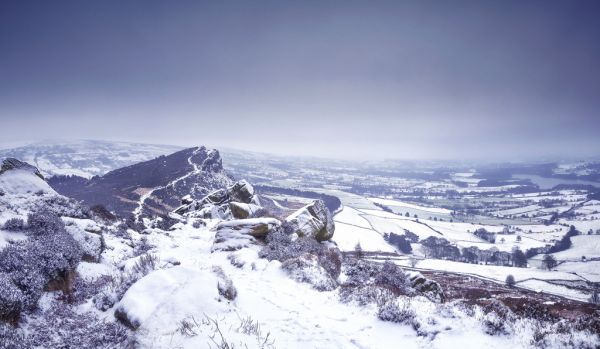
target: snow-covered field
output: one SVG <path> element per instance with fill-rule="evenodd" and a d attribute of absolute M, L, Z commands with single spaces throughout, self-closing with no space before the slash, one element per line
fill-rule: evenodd
<path fill-rule="evenodd" d="M 504 230 L 504 226 L 418 219 L 384 211 L 378 208 L 374 209 L 356 208 L 345 206 L 343 210 L 335 216 L 336 226 L 336 234 L 333 239 L 343 251 L 353 251 L 359 241 L 363 250 L 371 252 L 394 252 L 395 248 L 390 246 L 382 237 L 384 233 L 404 234 L 407 230 L 417 235 L 421 240 L 431 236 L 444 238 L 453 243 L 459 248 L 474 247 L 484 250 L 495 248 L 500 251 L 511 252 L 516 246 L 523 251 L 532 248 L 544 247 L 552 241 L 559 240 L 567 231 L 568 227 L 556 225 L 515 225 L 510 229 L 518 231 L 514 234 L 498 234 L 496 243 L 490 243 L 481 239 L 472 233 L 479 228 L 484 228 L 488 231 L 499 233 Z M 503 283 L 509 274 L 515 276 L 518 286 L 534 290 L 540 290 L 578 300 L 586 301 L 589 297 L 588 293 L 577 291 L 563 285 L 559 285 L 532 279 L 577 281 L 585 280 L 596 281 L 599 276 L 595 269 L 596 262 L 581 263 L 581 256 L 591 259 L 600 257 L 600 235 L 581 235 L 572 238 L 573 244 L 572 248 L 553 255 L 560 261 L 573 261 L 572 263 L 562 264 L 554 271 L 539 270 L 541 256 L 534 257 L 529 268 L 522 268 L 473 264 L 433 259 L 423 259 L 418 264 L 419 268 L 469 274 Z M 414 254 L 423 256 L 422 250 L 417 244 L 413 244 Z M 380 200 L 379 203 L 397 203 L 389 200 Z M 402 264 L 408 266 L 410 262 L 404 258 Z"/>

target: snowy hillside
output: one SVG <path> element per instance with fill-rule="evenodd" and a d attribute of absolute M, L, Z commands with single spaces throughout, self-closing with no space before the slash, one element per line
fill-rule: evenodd
<path fill-rule="evenodd" d="M 182 149 L 181 147 L 166 145 L 160 145 L 90 140 L 81 140 L 77 141 L 45 141 L 37 142 L 15 148 L 0 149 L 0 159 L 8 157 L 18 158 L 39 168 L 45 176 L 62 175 L 74 175 L 87 178 L 98 175 L 102 175 L 112 170 L 155 158 L 161 155 L 165 155 Z"/>

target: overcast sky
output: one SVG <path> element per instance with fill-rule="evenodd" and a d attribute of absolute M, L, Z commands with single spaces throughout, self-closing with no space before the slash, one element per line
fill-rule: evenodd
<path fill-rule="evenodd" d="M 453 158 L 489 157 L 506 159 L 553 155 L 600 156 L 600 2 L 596 1 L 272 1 L 50 1 L 4 0 L 0 2 L 0 132 L 3 142 L 52 138 L 85 138 L 187 145 L 205 144 L 268 152 L 340 157 Z"/>

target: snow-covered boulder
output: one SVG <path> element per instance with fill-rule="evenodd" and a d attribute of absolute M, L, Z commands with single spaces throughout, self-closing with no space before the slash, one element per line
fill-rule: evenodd
<path fill-rule="evenodd" d="M 253 204 L 249 204 L 237 202 L 229 202 L 229 209 L 234 219 L 244 219 L 248 218 L 252 216 L 263 208 Z"/>
<path fill-rule="evenodd" d="M 300 236 L 309 236 L 314 238 L 318 241 L 323 241 L 331 239 L 333 236 L 335 228 L 331 212 L 327 208 L 322 200 L 315 200 L 314 202 L 306 206 L 291 214 L 286 220 L 291 225 L 293 232 Z"/>
<path fill-rule="evenodd" d="M 417 272 L 409 272 L 409 279 L 412 287 L 417 291 L 423 294 L 428 298 L 434 301 L 441 302 L 445 302 L 445 296 L 443 290 L 440 285 L 436 282 L 432 280 L 425 278 L 421 273 Z"/>
<path fill-rule="evenodd" d="M 216 227 L 216 231 L 214 243 L 212 250 L 217 250 L 234 251 L 248 246 L 254 242 L 256 238 L 263 237 L 270 232 L 280 228 L 282 223 L 274 218 L 254 218 L 250 219 L 245 219 L 225 221 L 219 223 Z"/>
<path fill-rule="evenodd" d="M 303 282 L 311 284 L 316 289 L 322 291 L 327 291 L 335 289 L 338 285 L 337 283 L 323 267 L 319 263 L 318 257 L 310 253 L 306 253 L 298 257 L 286 260 L 281 264 L 281 268 L 293 279 L 299 282 Z"/>
<path fill-rule="evenodd" d="M 218 276 L 214 273 L 181 266 L 176 266 L 172 268 L 159 270 L 152 272 L 135 283 L 129 288 L 115 309 L 115 317 L 133 329 L 137 329 L 147 321 L 156 321 L 172 324 L 192 312 L 200 313 L 205 312 L 210 314 L 224 310 L 224 305 L 217 301 L 220 297 L 217 286 L 219 281 Z"/>

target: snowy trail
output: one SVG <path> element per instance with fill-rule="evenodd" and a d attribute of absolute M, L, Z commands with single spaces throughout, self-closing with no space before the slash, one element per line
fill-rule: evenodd
<path fill-rule="evenodd" d="M 143 211 L 143 208 L 147 199 L 152 196 L 154 192 L 173 186 L 177 183 L 193 175 L 201 172 L 201 171 L 197 164 L 192 162 L 192 157 L 197 154 L 200 148 L 196 146 L 196 148 L 187 160 L 189 164 L 193 167 L 193 170 L 186 174 L 174 180 L 163 186 L 156 187 L 150 190 L 146 193 L 141 196 L 138 202 L 138 206 L 136 208 L 133 212 L 136 222 L 138 221 Z"/>

